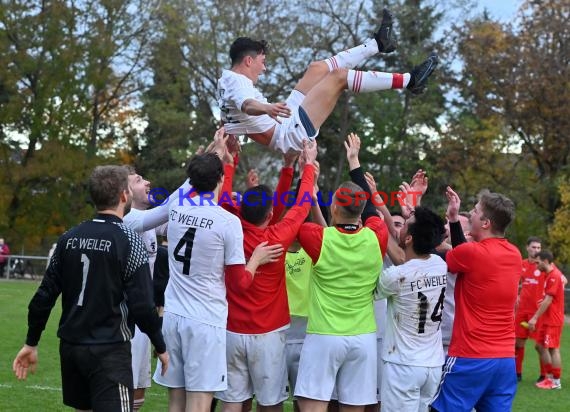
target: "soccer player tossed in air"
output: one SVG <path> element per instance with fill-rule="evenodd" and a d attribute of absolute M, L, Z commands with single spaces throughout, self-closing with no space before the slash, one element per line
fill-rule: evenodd
<path fill-rule="evenodd" d="M 223 71 L 222 75 L 218 82 L 218 100 L 226 133 L 234 135 L 246 135 L 257 142 L 284 153 L 290 150 L 301 151 L 303 139 L 315 139 L 321 126 L 332 112 L 342 92 L 347 89 L 356 93 L 408 88 L 412 94 L 421 94 L 425 89 L 428 78 L 437 66 L 438 58 L 434 52 L 422 63 L 414 68 L 407 74 L 352 70 L 359 64 L 366 59 L 379 53 L 392 53 L 396 48 L 396 42 L 392 28 L 393 22 L 391 13 L 384 8 L 381 26 L 373 37 L 362 44 L 321 61 L 312 62 L 285 102 L 270 103 L 255 86 L 259 77 L 266 69 L 265 62 L 267 45 L 264 40 L 259 41 L 246 37 L 237 38 L 230 47 L 231 69 Z"/>

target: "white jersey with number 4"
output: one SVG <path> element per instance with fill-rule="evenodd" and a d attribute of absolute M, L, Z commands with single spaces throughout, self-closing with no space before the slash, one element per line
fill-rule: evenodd
<path fill-rule="evenodd" d="M 446 263 L 438 255 L 430 255 L 428 259 L 412 259 L 399 266 L 393 266 L 383 271 L 378 283 L 377 298 L 387 297 L 388 303 L 386 331 L 383 342 L 382 360 L 407 366 L 437 367 L 443 365 L 444 357 L 440 327 L 445 292 L 447 268 Z"/>
<path fill-rule="evenodd" d="M 228 309 L 224 276 L 224 265 L 245 264 L 242 227 L 239 219 L 219 206 L 211 204 L 211 199 L 197 196 L 191 199 L 182 199 L 183 205 L 176 201 L 170 205 L 168 223 L 169 280 L 165 293 L 165 311 L 217 327 L 226 327 Z"/>

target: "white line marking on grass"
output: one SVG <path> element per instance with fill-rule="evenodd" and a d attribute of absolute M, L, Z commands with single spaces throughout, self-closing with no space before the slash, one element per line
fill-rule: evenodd
<path fill-rule="evenodd" d="M 26 385 L 28 386 L 23 386 L 28 389 L 33 389 L 51 391 L 61 391 L 61 388 L 55 387 L 46 386 L 34 385 Z M 0 384 L 0 388 L 4 388 L 11 389 L 16 387 L 15 385 L 7 384 Z M 19 384 L 18 387 L 20 387 Z"/>

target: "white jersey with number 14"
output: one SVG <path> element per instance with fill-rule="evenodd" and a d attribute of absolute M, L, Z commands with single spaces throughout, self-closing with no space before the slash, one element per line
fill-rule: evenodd
<path fill-rule="evenodd" d="M 443 365 L 444 359 L 440 326 L 441 322 L 446 283 L 447 265 L 438 255 L 430 255 L 428 259 L 412 259 L 399 266 L 393 266 L 383 271 L 378 283 L 377 298 L 387 297 L 388 302 L 386 332 L 383 343 L 382 360 L 390 362 L 410 366 L 435 367 Z"/>

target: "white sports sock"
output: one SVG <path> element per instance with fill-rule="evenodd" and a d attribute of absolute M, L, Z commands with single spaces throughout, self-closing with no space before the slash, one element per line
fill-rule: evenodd
<path fill-rule="evenodd" d="M 410 74 L 406 73 L 402 74 L 398 73 L 391 73 L 371 71 L 361 71 L 349 70 L 347 76 L 348 88 L 356 93 L 365 92 L 370 92 L 391 89 L 401 89 L 406 87 L 410 80 Z"/>
<path fill-rule="evenodd" d="M 135 399 L 133 403 L 133 412 L 138 412 L 142 407 L 144 403 L 145 399 L 146 398 L 138 398 L 140 399 Z"/>
<path fill-rule="evenodd" d="M 342 68 L 351 69 L 355 67 L 364 60 L 374 55 L 379 53 L 378 46 L 375 39 L 370 39 L 362 44 L 353 48 L 343 51 L 336 55 L 326 59 L 325 61 L 328 66 L 330 71 L 337 68 Z"/>

